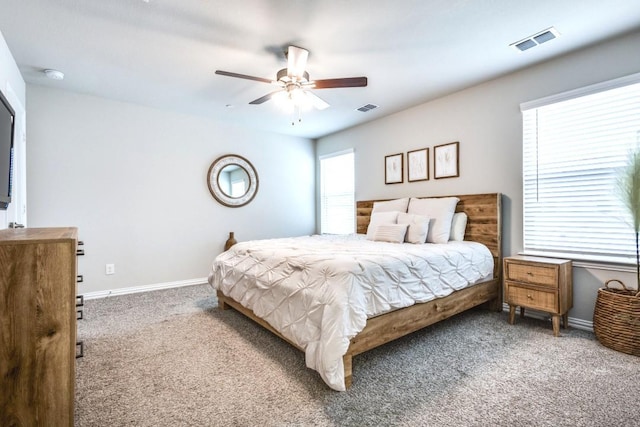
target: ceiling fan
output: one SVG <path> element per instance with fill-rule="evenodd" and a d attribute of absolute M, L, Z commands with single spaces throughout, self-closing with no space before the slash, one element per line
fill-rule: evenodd
<path fill-rule="evenodd" d="M 321 110 L 328 108 L 329 104 L 313 93 L 309 89 L 323 89 L 357 87 L 367 87 L 367 77 L 337 78 L 333 79 L 309 80 L 309 74 L 305 70 L 309 53 L 308 50 L 295 46 L 289 46 L 286 53 L 287 59 L 287 67 L 278 71 L 275 80 L 219 70 L 215 70 L 215 74 L 257 81 L 277 85 L 279 89 L 252 101 L 248 104 L 256 105 L 261 104 L 271 99 L 283 98 L 287 104 L 299 110 L 305 106 L 309 105 Z"/>

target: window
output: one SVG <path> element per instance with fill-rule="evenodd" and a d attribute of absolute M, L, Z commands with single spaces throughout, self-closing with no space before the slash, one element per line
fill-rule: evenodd
<path fill-rule="evenodd" d="M 321 233 L 338 234 L 349 234 L 354 233 L 355 227 L 354 152 L 349 150 L 320 157 L 320 173 Z"/>
<path fill-rule="evenodd" d="M 240 178 L 240 179 L 232 181 L 231 184 L 231 197 L 242 197 L 247 192 L 245 183 L 244 179 Z"/>
<path fill-rule="evenodd" d="M 635 264 L 635 237 L 631 219 L 619 196 L 616 184 L 618 171 L 626 165 L 632 151 L 640 148 L 640 74 L 528 103 L 522 105 L 523 123 L 523 179 L 524 249 L 526 253 L 565 257 L 581 260 Z"/>

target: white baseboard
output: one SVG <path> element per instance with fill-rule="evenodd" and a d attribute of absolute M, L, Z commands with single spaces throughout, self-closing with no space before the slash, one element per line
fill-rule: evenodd
<path fill-rule="evenodd" d="M 87 300 L 102 298 L 113 296 L 131 294 L 166 289 L 188 286 L 207 284 L 207 278 L 196 278 L 187 280 L 146 285 L 102 291 L 89 292 L 84 294 L 84 299 Z"/>
<path fill-rule="evenodd" d="M 568 322 L 569 326 L 582 330 L 593 332 L 593 322 L 581 319 L 569 317 Z M 533 310 L 525 310 L 525 317 L 531 317 L 536 319 L 545 320 L 550 319 L 550 315 L 546 313 Z M 503 310 L 509 312 L 509 305 L 505 303 L 503 305 Z M 517 309 L 516 312 L 520 312 Z"/>

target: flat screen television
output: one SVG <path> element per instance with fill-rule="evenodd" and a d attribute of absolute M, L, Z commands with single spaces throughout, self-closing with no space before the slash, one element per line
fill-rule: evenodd
<path fill-rule="evenodd" d="M 12 187 L 12 176 L 14 151 L 15 113 L 7 100 L 0 90 L 0 209 L 5 211 L 11 201 Z"/>

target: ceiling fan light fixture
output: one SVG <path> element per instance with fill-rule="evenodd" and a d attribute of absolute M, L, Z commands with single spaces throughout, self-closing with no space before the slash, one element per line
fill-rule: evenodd
<path fill-rule="evenodd" d="M 284 90 L 273 94 L 272 99 L 277 107 L 289 114 L 293 114 L 296 110 L 301 111 L 307 111 L 314 105 L 313 100 L 306 91 L 298 87 L 291 87 Z"/>
<path fill-rule="evenodd" d="M 288 114 L 293 114 L 295 110 L 295 105 L 290 98 L 289 93 L 284 90 L 274 93 L 271 98 L 274 102 L 274 105 L 285 113 Z"/>
<path fill-rule="evenodd" d="M 312 105 L 312 101 L 308 95 L 308 93 L 300 88 L 296 88 L 290 92 L 290 98 L 295 107 L 299 108 L 300 110 L 305 111 L 311 109 Z"/>

